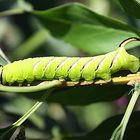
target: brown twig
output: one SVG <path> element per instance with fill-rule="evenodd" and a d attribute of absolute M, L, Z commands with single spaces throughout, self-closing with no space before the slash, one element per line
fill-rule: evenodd
<path fill-rule="evenodd" d="M 121 85 L 127 84 L 129 85 L 133 85 L 136 81 L 140 81 L 140 73 L 136 73 L 138 74 L 130 74 L 126 76 L 114 77 L 109 81 L 102 80 L 98 80 L 94 82 L 83 81 L 79 82 L 67 81 L 62 81 L 62 85 L 60 86 L 67 86 L 69 87 L 74 86 L 78 86 L 93 85 L 91 86 L 98 85 L 108 84 Z M 49 81 L 45 81 L 45 83 L 51 82 Z"/>

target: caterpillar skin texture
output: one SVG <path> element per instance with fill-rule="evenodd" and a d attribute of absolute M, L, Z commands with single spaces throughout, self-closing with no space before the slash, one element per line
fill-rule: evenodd
<path fill-rule="evenodd" d="M 92 57 L 46 57 L 30 58 L 13 62 L 2 67 L 1 68 L 1 77 L 2 83 L 3 85 L 7 84 L 11 85 L 15 83 L 16 82 L 20 84 L 21 84 L 25 81 L 30 84 L 34 81 L 45 80 L 52 80 L 57 79 L 69 81 L 78 81 L 82 80 L 89 81 L 94 81 L 94 79 L 98 78 L 106 80 L 111 80 L 111 74 L 121 70 L 128 70 L 133 73 L 137 72 L 139 68 L 139 59 L 134 56 L 127 53 L 124 47 L 120 47 L 115 51 L 103 55 Z"/>

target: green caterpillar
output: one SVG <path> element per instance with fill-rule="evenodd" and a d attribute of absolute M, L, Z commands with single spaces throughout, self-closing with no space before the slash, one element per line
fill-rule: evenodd
<path fill-rule="evenodd" d="M 124 47 L 127 43 L 135 40 L 139 40 L 140 42 L 140 39 L 136 38 L 128 38 L 128 39 L 122 42 L 117 50 L 103 55 L 92 57 L 46 57 L 30 58 L 23 60 L 16 61 L 12 63 L 6 65 L 2 67 L 0 67 L 1 79 L 1 84 L 6 85 L 6 84 L 13 85 L 16 81 L 20 86 L 24 82 L 28 82 L 26 83 L 30 84 L 34 81 L 48 81 L 56 79 L 70 81 L 81 81 L 79 80 L 88 81 L 93 81 L 97 78 L 105 80 L 111 80 L 111 76 L 112 74 L 121 70 L 128 70 L 132 73 L 134 73 L 138 71 L 139 67 L 139 59 L 134 56 L 127 53 Z"/>

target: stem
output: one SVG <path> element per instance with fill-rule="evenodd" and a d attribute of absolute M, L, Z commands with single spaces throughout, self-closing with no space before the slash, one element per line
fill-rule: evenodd
<path fill-rule="evenodd" d="M 29 112 L 27 112 L 18 120 L 14 123 L 13 122 L 13 126 L 19 126 L 27 119 L 41 106 L 44 102 L 45 99 L 52 93 L 53 89 L 51 89 L 47 95 L 43 95 L 40 100 L 41 101 L 38 101 L 34 104 L 32 108 L 27 111 Z"/>
<path fill-rule="evenodd" d="M 135 105 L 138 98 L 140 94 L 140 92 L 139 91 L 135 91 L 132 96 L 128 106 L 126 110 L 126 112 L 121 122 L 122 128 L 121 134 L 121 138 L 123 139 L 124 133 L 129 120 Z"/>
<path fill-rule="evenodd" d="M 129 120 L 135 105 L 137 100 L 138 100 L 138 98 L 140 94 L 140 84 L 138 83 L 136 83 L 135 86 L 134 90 L 135 88 L 135 90 L 132 96 L 127 108 L 122 120 L 120 124 L 115 130 L 112 135 L 110 140 L 123 140 L 124 134 Z"/>
<path fill-rule="evenodd" d="M 13 122 L 13 126 L 19 126 L 27 119 L 29 118 L 27 117 L 31 117 L 29 116 L 33 114 L 31 113 L 34 113 L 43 103 L 45 99 L 46 101 L 46 99 L 50 94 L 53 90 L 54 89 L 50 89 L 48 94 L 44 94 L 41 98 L 39 102 L 38 100 L 33 107 L 29 110 L 28 111 L 28 112 L 24 114 L 21 118 L 14 123 Z M 52 81 L 52 85 L 50 82 L 49 87 L 50 88 L 56 86 L 61 83 L 58 81 Z"/>
<path fill-rule="evenodd" d="M 14 123 L 12 124 L 15 126 L 20 126 L 26 119 L 40 107 L 43 103 L 43 101 L 40 101 L 36 102 L 34 106 L 29 110 L 28 111 L 28 112 L 21 117 L 21 118 Z"/>
<path fill-rule="evenodd" d="M 53 87 L 55 87 L 61 85 L 61 82 L 57 80 L 55 80 L 48 83 L 49 84 L 44 84 L 35 86 L 25 87 L 21 87 L 7 86 L 0 85 L 0 91 L 13 92 L 18 92 L 22 93 L 31 92 L 36 92 L 44 90 L 49 89 Z"/>

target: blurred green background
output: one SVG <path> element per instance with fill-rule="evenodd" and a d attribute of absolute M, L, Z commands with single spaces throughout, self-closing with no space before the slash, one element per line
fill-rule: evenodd
<path fill-rule="evenodd" d="M 56 140 L 63 135 L 69 135 L 76 134 L 80 135 L 89 132 L 93 129 L 97 127 L 101 122 L 110 117 L 119 113 L 123 113 L 128 102 L 129 96 L 124 96 L 119 99 L 114 101 L 108 102 L 99 102 L 92 104 L 92 103 L 85 105 L 78 105 L 74 106 L 70 105 L 65 105 L 51 102 L 47 104 L 46 103 L 24 123 L 26 130 L 26 136 L 30 138 L 47 139 L 52 139 Z M 4 16 L 1 16 L 0 21 L 0 47 L 9 59 L 11 61 L 17 60 L 30 57 L 45 56 L 85 56 L 92 55 L 78 48 L 75 47 L 71 44 L 54 37 L 49 30 L 44 31 L 42 27 L 38 21 L 35 17 L 28 13 L 24 13 L 24 14 Z M 121 20 L 136 28 L 139 28 L 140 22 L 124 12 L 120 5 L 118 1 L 114 0 L 26 0 L 26 2 L 36 10 L 45 10 L 64 4 L 72 2 L 78 2 L 83 4 L 95 12 L 105 16 L 113 17 L 113 18 Z M 35 101 L 18 94 L 10 94 L 0 93 L 0 128 L 5 127 L 13 123 L 19 118 L 33 105 Z M 17 6 L 17 1 L 13 0 L 0 0 L 0 11 L 2 12 L 10 9 Z M 134 55 L 138 56 L 138 48 L 136 49 L 130 50 Z M 80 95 L 79 98 L 80 101 Z"/>

